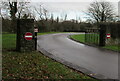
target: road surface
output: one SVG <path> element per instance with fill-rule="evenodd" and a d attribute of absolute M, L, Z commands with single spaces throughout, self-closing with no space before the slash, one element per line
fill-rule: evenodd
<path fill-rule="evenodd" d="M 78 70 L 82 71 L 82 72 L 99 79 L 118 79 L 118 53 L 116 52 L 114 52 L 93 47 L 82 44 L 74 41 L 68 38 L 69 35 L 75 34 L 77 33 L 60 33 L 58 34 L 53 34 L 38 36 L 38 50 L 44 50 L 43 52 L 50 56 L 54 59 L 60 61 L 60 62 Z"/>

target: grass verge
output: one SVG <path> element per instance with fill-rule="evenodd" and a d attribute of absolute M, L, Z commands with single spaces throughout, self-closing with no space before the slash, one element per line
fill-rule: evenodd
<path fill-rule="evenodd" d="M 71 35 L 71 38 L 80 42 L 86 43 L 85 42 L 85 34 L 79 34 L 77 35 Z"/>
<path fill-rule="evenodd" d="M 8 79 L 86 79 L 90 81 L 96 81 L 96 80 L 89 77 L 81 73 L 67 67 L 66 66 L 51 59 L 38 52 L 35 51 L 31 52 L 23 53 L 19 53 L 11 50 L 14 49 L 15 49 L 16 41 L 16 35 L 14 34 L 3 34 L 2 38 L 3 44 L 2 43 L 3 47 L 2 62 L 3 62 L 2 69 L 2 74 L 3 74 L 2 76 L 3 80 Z M 48 34 L 47 32 L 46 34 Z"/>
<path fill-rule="evenodd" d="M 85 43 L 85 34 L 80 34 L 78 35 L 72 35 L 71 38 L 75 40 L 80 42 Z M 103 48 L 115 51 L 120 51 L 120 49 L 118 49 L 118 45 L 107 45 L 103 47 L 101 48 Z"/>
<path fill-rule="evenodd" d="M 15 49 L 16 43 L 16 34 L 2 34 L 2 47 L 5 51 L 5 49 L 12 50 L 10 49 Z"/>
<path fill-rule="evenodd" d="M 2 35 L 2 45 L 3 47 L 1 48 L 6 49 L 12 50 L 10 49 L 15 49 L 16 45 L 16 34 L 12 34 L 4 33 Z M 52 34 L 57 33 L 62 33 L 60 32 L 44 32 L 42 33 L 38 33 L 38 35 Z M 67 32 L 62 32 L 65 33 Z"/>
<path fill-rule="evenodd" d="M 116 51 L 120 51 L 120 50 L 117 45 L 106 45 L 108 46 L 104 46 L 103 48 Z"/>
<path fill-rule="evenodd" d="M 68 67 L 65 66 L 45 56 L 38 52 L 25 53 L 9 52 L 5 51 L 4 53 L 3 51 L 3 69 L 2 67 L 3 73 L 3 79 L 91 79 L 90 77 L 86 76 L 81 73 L 68 68 Z"/>
<path fill-rule="evenodd" d="M 69 32 L 41 32 L 43 33 L 38 33 L 38 35 L 42 35 L 49 34 L 61 33 L 71 33 Z"/>

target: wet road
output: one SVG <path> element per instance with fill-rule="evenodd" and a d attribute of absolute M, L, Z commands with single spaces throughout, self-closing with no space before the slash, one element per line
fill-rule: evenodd
<path fill-rule="evenodd" d="M 41 48 L 53 55 L 55 57 L 56 57 L 60 58 L 65 61 L 74 64 L 72 65 L 76 65 L 80 67 L 81 69 L 80 70 L 85 73 L 89 74 L 94 77 L 101 79 L 105 79 L 108 78 L 113 79 L 117 79 L 118 77 L 118 53 L 110 51 L 104 50 L 98 48 L 92 47 L 79 43 L 76 42 L 72 40 L 67 37 L 68 36 L 72 34 L 76 34 L 74 33 L 63 33 L 58 34 L 54 34 L 38 36 L 38 50 L 40 50 L 40 48 Z"/>

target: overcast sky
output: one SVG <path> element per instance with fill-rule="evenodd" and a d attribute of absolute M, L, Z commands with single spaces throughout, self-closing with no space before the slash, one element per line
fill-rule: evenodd
<path fill-rule="evenodd" d="M 84 21 L 85 21 L 87 16 L 86 17 L 85 11 L 86 13 L 90 3 L 94 1 L 96 0 L 93 0 L 31 0 L 31 1 L 36 3 L 37 5 L 42 4 L 45 8 L 46 9 L 47 9 L 49 13 L 53 13 L 53 14 L 56 19 L 57 16 L 61 17 L 65 15 L 66 14 L 67 14 L 67 18 L 68 20 L 72 19 L 76 19 L 76 17 L 79 18 L 79 17 Z M 105 0 L 111 2 L 111 4 L 113 4 L 115 12 L 116 12 L 117 15 L 118 13 L 118 1 L 120 0 Z M 103 0 L 97 0 L 98 1 L 105 1 Z"/>
<path fill-rule="evenodd" d="M 37 2 L 91 2 L 96 0 L 32 0 L 30 1 Z M 107 0 L 105 1 L 113 2 L 118 2 L 120 0 Z M 104 1 L 105 0 L 98 0 L 100 1 Z"/>

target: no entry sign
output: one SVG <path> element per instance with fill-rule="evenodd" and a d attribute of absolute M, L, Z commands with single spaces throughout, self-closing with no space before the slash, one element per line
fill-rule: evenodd
<path fill-rule="evenodd" d="M 32 33 L 28 32 L 27 32 L 24 37 L 26 40 L 31 40 L 33 36 L 32 37 Z"/>
<path fill-rule="evenodd" d="M 111 38 L 111 34 L 107 34 L 107 37 L 108 39 Z"/>

